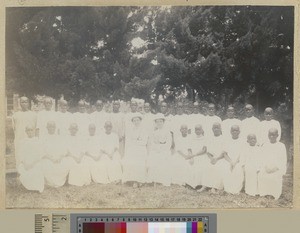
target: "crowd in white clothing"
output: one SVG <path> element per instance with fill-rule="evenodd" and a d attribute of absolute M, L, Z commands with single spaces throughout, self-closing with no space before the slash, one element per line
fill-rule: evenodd
<path fill-rule="evenodd" d="M 213 192 L 219 190 L 238 195 L 244 188 L 245 193 L 254 196 L 259 195 L 264 196 L 269 195 L 278 200 L 282 192 L 282 184 L 283 176 L 286 172 L 287 157 L 285 145 L 280 142 L 281 130 L 280 123 L 273 119 L 273 111 L 270 107 L 265 109 L 265 120 L 261 121 L 254 116 L 254 107 L 248 103 L 245 107 L 246 118 L 241 121 L 235 117 L 235 109 L 230 106 L 227 111 L 227 119 L 223 120 L 215 114 L 215 104 L 208 104 L 207 116 L 200 114 L 200 107 L 198 103 L 194 103 L 194 111 L 190 114 L 184 114 L 182 102 L 177 104 L 175 116 L 168 114 L 168 107 L 165 102 L 161 103 L 159 113 L 152 114 L 150 104 L 145 103 L 141 112 L 137 110 L 138 104 L 134 100 L 130 104 L 130 111 L 126 113 L 120 111 L 120 101 L 113 101 L 111 113 L 103 110 L 103 102 L 99 100 L 95 103 L 96 111 L 87 114 L 85 102 L 81 101 L 77 104 L 79 112 L 73 113 L 68 112 L 68 102 L 62 99 L 59 104 L 60 110 L 56 112 L 51 110 L 53 104 L 50 98 L 46 98 L 44 102 L 45 109 L 36 113 L 30 111 L 28 98 L 20 97 L 21 110 L 13 115 L 13 124 L 15 135 L 15 149 L 16 163 L 20 181 L 26 189 L 43 192 L 45 185 L 56 187 L 63 186 L 66 182 L 71 185 L 82 186 L 87 185 L 92 182 L 104 184 L 113 183 L 129 183 L 136 187 L 148 183 L 159 183 L 165 186 L 176 185 L 184 185 L 202 192 L 209 189 Z"/>

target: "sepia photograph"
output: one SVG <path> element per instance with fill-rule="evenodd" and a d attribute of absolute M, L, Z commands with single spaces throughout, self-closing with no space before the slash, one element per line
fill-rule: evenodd
<path fill-rule="evenodd" d="M 5 79 L 6 123 L 5 127 L 6 149 L 5 157 L 6 169 L 6 208 L 91 208 L 95 209 L 130 208 L 138 209 L 195 208 L 293 208 L 293 145 L 294 33 L 294 6 L 238 6 L 117 6 L 81 7 L 7 7 L 5 29 Z"/>

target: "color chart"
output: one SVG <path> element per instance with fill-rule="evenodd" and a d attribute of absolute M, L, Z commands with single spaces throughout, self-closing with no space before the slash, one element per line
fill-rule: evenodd
<path fill-rule="evenodd" d="M 216 214 L 182 215 L 171 214 L 167 215 L 163 214 L 153 215 L 122 215 L 118 214 L 110 215 L 96 215 L 88 214 L 90 215 L 71 214 L 71 232 L 74 233 L 216 233 Z"/>

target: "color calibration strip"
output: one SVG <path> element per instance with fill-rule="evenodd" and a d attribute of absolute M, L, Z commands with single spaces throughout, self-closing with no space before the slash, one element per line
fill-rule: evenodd
<path fill-rule="evenodd" d="M 207 232 L 207 227 L 205 232 L 204 230 L 204 226 L 203 222 L 127 222 L 123 222 L 113 223 L 114 222 L 105 223 L 100 222 L 86 223 L 88 222 L 81 224 L 78 230 L 79 233 L 203 233 Z"/>

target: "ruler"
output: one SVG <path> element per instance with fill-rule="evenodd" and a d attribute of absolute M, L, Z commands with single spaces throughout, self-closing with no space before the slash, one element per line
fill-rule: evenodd
<path fill-rule="evenodd" d="M 70 215 L 68 214 L 35 214 L 35 233 L 70 233 Z"/>
<path fill-rule="evenodd" d="M 35 233 L 52 233 L 52 219 L 51 215 L 45 214 L 35 214 Z"/>

